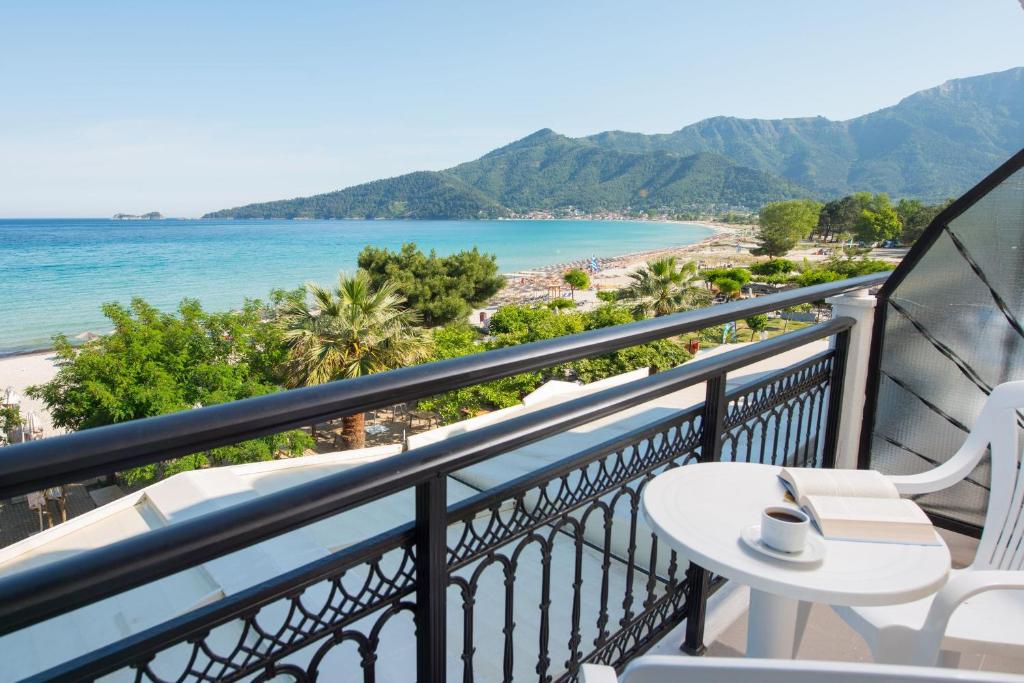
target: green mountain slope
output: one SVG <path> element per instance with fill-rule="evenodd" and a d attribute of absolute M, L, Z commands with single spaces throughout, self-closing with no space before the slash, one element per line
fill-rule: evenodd
<path fill-rule="evenodd" d="M 631 152 L 665 151 L 683 155 L 706 151 L 721 154 L 745 166 L 776 174 L 828 196 L 863 190 L 934 200 L 961 193 L 1024 145 L 1024 67 L 1007 71 L 951 81 L 937 87 L 915 93 L 894 106 L 846 121 L 832 121 L 821 117 L 770 120 L 717 117 L 701 121 L 669 134 L 647 135 L 617 131 L 601 133 L 586 139 L 603 148 Z"/>
<path fill-rule="evenodd" d="M 639 209 L 698 210 L 755 209 L 768 201 L 803 196 L 829 198 L 855 191 L 887 192 L 894 197 L 912 197 L 934 202 L 963 192 L 1024 145 L 1024 68 L 957 80 L 909 96 L 894 106 L 846 121 L 832 121 L 822 117 L 769 120 L 714 117 L 670 133 L 656 135 L 611 131 L 584 138 L 569 138 L 545 129 L 447 171 L 413 173 L 316 196 L 256 204 L 207 214 L 212 218 L 490 218 L 529 211 L 575 207 L 585 211 Z"/>
<path fill-rule="evenodd" d="M 210 213 L 203 218 L 418 218 L 493 218 L 526 211 L 575 207 L 585 211 L 666 208 L 674 210 L 703 209 L 755 208 L 767 201 L 808 195 L 808 190 L 776 176 L 738 165 L 718 155 L 701 154 L 684 157 L 661 151 L 638 154 L 604 149 L 590 141 L 570 139 L 546 129 L 472 161 L 442 172 L 419 172 L 356 186 L 316 196 L 254 204 Z"/>
<path fill-rule="evenodd" d="M 678 210 L 692 208 L 756 207 L 767 201 L 806 195 L 807 190 L 776 176 L 740 166 L 718 155 L 698 154 L 685 157 L 662 151 L 635 153 L 604 149 L 585 140 L 571 139 L 545 129 L 473 161 L 453 168 L 449 172 L 516 212 L 573 206 L 585 211 L 636 209 L 665 207 Z"/>
<path fill-rule="evenodd" d="M 313 218 L 319 219 L 352 218 L 468 219 L 473 218 L 493 218 L 506 216 L 509 212 L 498 203 L 450 174 L 431 172 L 416 172 L 393 178 L 375 181 L 329 193 L 307 197 L 253 204 L 209 213 L 203 218 L 276 219 Z"/>

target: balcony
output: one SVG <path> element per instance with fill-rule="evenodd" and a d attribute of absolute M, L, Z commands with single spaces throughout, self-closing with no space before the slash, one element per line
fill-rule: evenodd
<path fill-rule="evenodd" d="M 159 681 L 284 680 L 574 680 L 584 662 L 622 666 L 645 652 L 742 654 L 744 589 L 708 572 L 661 544 L 638 513 L 644 484 L 668 468 L 719 460 L 822 467 L 870 466 L 873 438 L 914 445 L 886 434 L 882 376 L 911 390 L 896 368 L 878 365 L 887 340 L 895 338 L 869 292 L 886 283 L 887 274 L 876 274 L 446 361 L 22 444 L 0 451 L 0 499 L 305 425 L 364 412 L 809 302 L 830 301 L 831 320 L 725 353 L 707 354 L 659 374 L 638 373 L 593 386 L 553 389 L 525 405 L 418 440 L 407 452 L 393 447 L 181 474 L 0 552 L 0 650 L 6 654 L 0 680 L 145 680 Z M 866 649 L 827 609 L 815 609 L 801 657 L 866 660 Z M 973 550 L 971 511 L 957 520 L 947 499 L 934 517 L 947 526 L 955 561 L 966 562 Z M 881 462 L 900 473 L 934 465 L 918 448 L 895 466 L 889 451 Z M 955 205 L 936 222 L 957 218 L 979 201 L 976 196 Z M 897 270 L 898 284 L 885 284 L 883 299 L 911 281 Z M 990 660 L 996 671 L 1017 664 Z M 931 340 L 940 338 L 934 323 L 926 328 Z"/>

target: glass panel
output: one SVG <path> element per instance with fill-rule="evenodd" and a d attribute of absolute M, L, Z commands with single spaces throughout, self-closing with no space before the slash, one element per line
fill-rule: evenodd
<path fill-rule="evenodd" d="M 903 474 L 923 471 L 947 460 L 960 446 L 992 387 L 1006 381 L 1024 379 L 1024 336 L 1018 326 L 1024 319 L 1024 170 L 1019 170 L 952 221 L 892 293 L 887 306 L 875 426 L 870 445 L 872 466 L 886 473 Z M 947 490 L 920 497 L 919 501 L 927 510 L 970 524 L 983 525 L 990 469 L 986 460 L 963 482 Z"/>

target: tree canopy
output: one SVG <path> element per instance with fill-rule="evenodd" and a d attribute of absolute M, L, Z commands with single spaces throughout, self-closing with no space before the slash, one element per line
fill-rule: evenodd
<path fill-rule="evenodd" d="M 759 213 L 759 229 L 757 238 L 758 246 L 751 250 L 751 254 L 767 256 L 772 258 L 783 256 L 794 247 L 799 240 L 807 238 L 818 224 L 822 207 L 820 203 L 807 199 L 802 199 L 768 203 L 764 205 Z"/>
<path fill-rule="evenodd" d="M 437 411 L 447 422 L 455 421 L 482 410 L 492 410 L 513 406 L 547 379 L 565 379 L 567 375 L 585 382 L 590 382 L 643 367 L 651 367 L 657 371 L 671 368 L 688 360 L 691 356 L 683 345 L 673 340 L 659 340 L 653 342 L 535 372 L 525 373 L 450 392 L 421 401 L 420 408 Z M 632 322 L 636 319 L 627 307 L 614 304 L 605 304 L 592 311 L 584 313 L 575 311 L 558 313 L 544 306 L 511 305 L 503 307 L 492 317 L 490 325 L 491 339 L 485 340 L 468 324 L 461 322 L 433 330 L 435 348 L 433 360 L 452 358 L 492 349 L 548 339 L 567 334 Z"/>
<path fill-rule="evenodd" d="M 563 276 L 563 280 L 570 288 L 570 294 L 573 299 L 576 289 L 586 289 L 590 284 L 590 277 L 586 272 L 579 268 L 575 268 L 566 272 Z"/>
<path fill-rule="evenodd" d="M 51 381 L 30 388 L 28 394 L 42 400 L 51 413 L 55 425 L 71 430 L 80 430 L 242 399 L 278 390 L 277 367 L 285 356 L 278 328 L 262 323 L 267 308 L 259 302 L 247 302 L 240 312 L 208 313 L 194 300 L 183 300 L 176 313 L 163 313 L 141 299 L 134 299 L 128 307 L 112 303 L 103 306 L 103 312 L 113 325 L 115 332 L 74 348 L 63 335 L 54 339 L 58 371 Z M 179 471 L 212 464 L 250 462 L 270 459 L 279 453 L 300 454 L 313 443 L 304 432 L 294 431 L 265 437 L 121 473 L 129 484 L 144 482 Z"/>
<path fill-rule="evenodd" d="M 760 276 L 768 276 L 787 275 L 796 269 L 796 263 L 787 259 L 778 258 L 767 261 L 752 264 L 749 269 L 752 274 Z"/>
<path fill-rule="evenodd" d="M 620 298 L 633 302 L 635 316 L 640 317 L 652 314 L 656 317 L 691 308 L 700 303 L 705 303 L 706 295 L 696 283 L 698 279 L 696 264 L 692 261 L 679 264 L 675 256 L 650 261 L 644 266 L 629 274 L 632 283 L 621 291 Z"/>
<path fill-rule="evenodd" d="M 333 380 L 354 378 L 416 363 L 429 355 L 430 340 L 420 326 L 418 313 L 405 307 L 405 299 L 398 294 L 396 284 L 386 280 L 374 288 L 366 271 L 360 271 L 354 276 L 339 275 L 336 287 L 332 289 L 311 283 L 307 287 L 313 307 L 304 299 L 287 300 L 279 311 L 279 320 L 288 357 L 283 366 L 286 384 L 293 387 L 320 384 Z M 343 437 L 350 448 L 362 448 L 364 444 L 364 414 L 359 413 L 343 417 Z"/>
<path fill-rule="evenodd" d="M 395 284 L 387 282 L 375 288 L 364 271 L 350 277 L 340 274 L 334 289 L 311 283 L 307 287 L 313 306 L 306 299 L 287 302 L 279 313 L 279 322 L 288 356 L 283 366 L 286 384 L 293 387 L 315 385 L 338 379 L 353 378 L 384 371 L 416 362 L 427 356 L 428 342 L 418 325 L 419 317 L 414 311 L 408 309 Z"/>
<path fill-rule="evenodd" d="M 798 240 L 807 238 L 817 225 L 822 207 L 820 203 L 807 199 L 798 199 L 768 203 L 763 206 L 759 213 L 759 224 L 761 228 L 776 231 L 785 231 L 790 235 Z"/>
<path fill-rule="evenodd" d="M 405 298 L 409 306 L 419 312 L 427 326 L 441 325 L 466 318 L 474 307 L 486 302 L 504 286 L 504 279 L 499 273 L 496 257 L 492 254 L 482 254 L 475 248 L 440 257 L 433 250 L 426 255 L 413 243 L 405 243 L 398 252 L 370 246 L 365 247 L 358 257 L 358 266 L 368 273 L 373 287 L 380 287 L 387 281 L 394 283 L 396 292 Z"/>
<path fill-rule="evenodd" d="M 899 240 L 904 244 L 913 244 L 920 237 L 924 230 L 938 215 L 942 211 L 952 203 L 952 199 L 933 205 L 928 205 L 916 199 L 901 199 L 895 208 L 902 224 L 902 231 Z"/>
<path fill-rule="evenodd" d="M 864 203 L 854 227 L 854 232 L 859 239 L 868 244 L 898 238 L 903 229 L 900 219 L 887 194 L 881 193 L 875 195 L 869 200 Z"/>

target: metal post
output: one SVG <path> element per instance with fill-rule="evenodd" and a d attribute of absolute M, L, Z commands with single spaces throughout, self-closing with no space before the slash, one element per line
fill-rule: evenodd
<path fill-rule="evenodd" d="M 685 639 L 681 648 L 683 652 L 692 655 L 702 655 L 706 650 L 703 640 L 704 636 L 705 616 L 709 585 L 709 576 L 706 570 L 691 562 L 687 570 L 686 627 Z M 727 407 L 726 398 L 726 377 L 724 373 L 706 380 L 706 396 L 702 420 L 701 462 L 715 462 L 721 458 L 722 444 L 722 434 Z"/>
<path fill-rule="evenodd" d="M 704 643 L 704 635 L 706 608 L 709 584 L 709 573 L 701 567 L 691 562 L 687 570 L 686 626 L 685 637 L 681 650 L 687 654 L 696 656 L 703 655 L 707 649 Z"/>
<path fill-rule="evenodd" d="M 446 591 L 447 587 L 446 544 L 447 518 L 446 477 L 442 474 L 416 487 L 415 501 L 416 523 L 416 574 L 417 578 L 416 601 L 417 679 L 420 683 L 429 683 L 446 680 Z"/>
<path fill-rule="evenodd" d="M 832 369 L 829 386 L 829 401 L 825 427 L 822 457 L 822 468 L 834 468 L 836 463 L 836 455 L 843 402 L 843 393 L 848 355 L 850 334 L 848 329 L 836 334 L 833 349 Z"/>
<path fill-rule="evenodd" d="M 715 462 L 721 459 L 722 443 L 722 434 L 727 406 L 726 401 L 726 378 L 724 374 L 709 378 L 706 383 L 706 395 L 702 423 L 701 462 Z"/>

